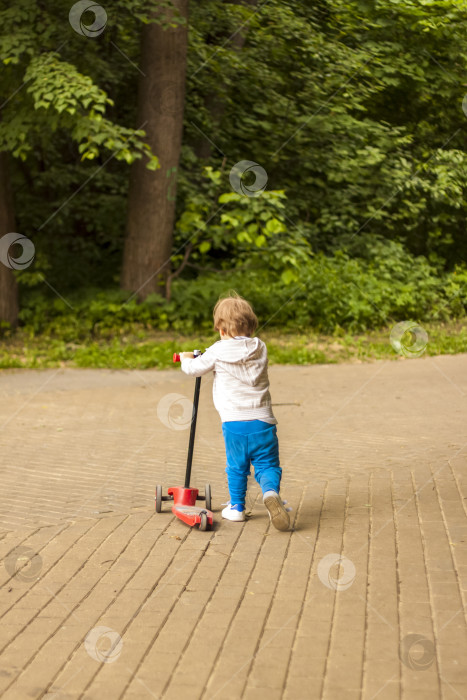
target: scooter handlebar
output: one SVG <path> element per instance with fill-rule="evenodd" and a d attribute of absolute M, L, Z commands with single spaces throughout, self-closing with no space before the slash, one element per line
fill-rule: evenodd
<path fill-rule="evenodd" d="M 179 353 L 174 353 L 173 356 L 173 362 L 176 363 L 180 362 L 181 361 Z M 202 352 L 198 350 L 194 350 L 194 356 L 197 357 L 201 355 L 202 353 Z"/>

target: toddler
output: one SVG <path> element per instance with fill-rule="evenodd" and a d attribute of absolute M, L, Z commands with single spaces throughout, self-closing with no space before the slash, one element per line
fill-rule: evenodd
<path fill-rule="evenodd" d="M 289 517 L 279 493 L 282 470 L 280 466 L 276 422 L 271 407 L 267 367 L 268 363 L 266 346 L 260 339 L 251 337 L 259 323 L 250 304 L 238 295 L 219 300 L 214 309 L 214 328 L 220 333 L 220 340 L 207 349 L 204 354 L 196 358 L 189 352 L 180 353 L 182 371 L 193 377 L 204 375 L 210 371 L 214 372 L 213 395 L 214 404 L 221 417 L 227 460 L 227 472 L 230 502 L 222 512 L 222 517 L 234 521 L 245 521 L 245 500 L 250 464 L 254 466 L 254 475 L 262 490 L 264 504 L 268 510 L 272 524 L 279 530 L 288 530 L 290 525 Z"/>

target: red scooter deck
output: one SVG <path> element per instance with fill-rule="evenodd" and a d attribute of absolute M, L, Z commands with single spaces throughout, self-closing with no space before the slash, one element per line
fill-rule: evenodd
<path fill-rule="evenodd" d="M 199 530 L 206 530 L 208 525 L 211 526 L 213 522 L 213 514 L 205 509 L 197 506 L 186 506 L 174 504 L 172 507 L 172 511 L 177 517 L 190 526 L 199 525 Z"/>
<path fill-rule="evenodd" d="M 178 487 L 172 487 L 168 489 L 168 494 L 173 496 L 174 500 L 172 507 L 172 512 L 180 519 L 187 524 L 191 526 L 198 524 L 201 530 L 206 530 L 208 526 L 211 526 L 213 522 L 213 515 L 211 511 L 206 508 L 196 506 L 196 501 L 199 497 L 198 489 Z M 210 509 L 210 488 L 207 484 L 205 499 Z"/>

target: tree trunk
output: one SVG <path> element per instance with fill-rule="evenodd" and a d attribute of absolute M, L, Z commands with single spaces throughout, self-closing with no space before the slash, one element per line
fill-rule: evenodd
<path fill-rule="evenodd" d="M 13 271 L 0 262 L 0 322 L 7 322 L 13 327 L 17 326 L 18 318 L 18 292 L 16 280 L 14 276 Z M 8 154 L 2 151 L 0 154 L 0 239 L 6 234 L 15 231 L 15 222 L 13 198 L 10 186 L 8 167 Z"/>
<path fill-rule="evenodd" d="M 159 24 L 146 25 L 142 32 L 141 69 L 145 76 L 140 76 L 138 91 L 138 126 L 146 131 L 148 143 L 160 162 L 160 169 L 156 171 L 147 170 L 145 158 L 135 162 L 131 169 L 126 235 L 121 283 L 122 288 L 136 293 L 139 299 L 144 299 L 151 293 L 164 293 L 166 280 L 169 273 L 175 213 L 176 184 L 182 137 L 185 90 L 187 40 L 187 24 L 163 30 Z M 187 21 L 188 0 L 174 0 L 174 5 Z"/>

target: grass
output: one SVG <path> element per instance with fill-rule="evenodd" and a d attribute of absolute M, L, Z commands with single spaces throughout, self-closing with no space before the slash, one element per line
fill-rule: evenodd
<path fill-rule="evenodd" d="M 126 369 L 173 368 L 172 355 L 176 351 L 198 348 L 202 350 L 210 345 L 217 339 L 215 334 L 200 336 L 186 336 L 161 332 L 140 330 L 103 340 L 95 339 L 88 342 L 74 343 L 58 338 L 42 336 L 31 337 L 25 330 L 19 330 L 16 334 L 0 341 L 0 369 L 15 368 L 45 368 L 68 367 Z M 342 332 L 332 335 L 322 335 L 312 329 L 299 334 L 287 334 L 272 330 L 260 334 L 268 346 L 270 364 L 289 364 L 300 365 L 372 361 L 378 359 L 401 359 L 390 343 L 390 328 L 354 335 Z M 429 338 L 425 355 L 453 354 L 467 352 L 467 327 L 466 323 L 423 324 Z"/>

